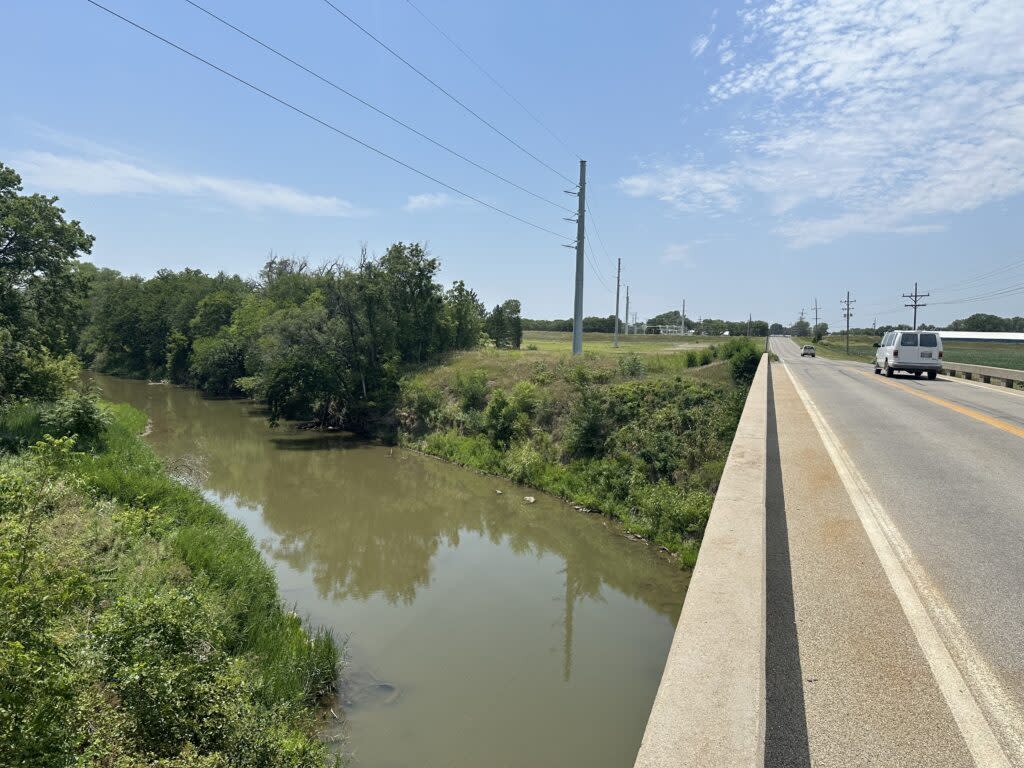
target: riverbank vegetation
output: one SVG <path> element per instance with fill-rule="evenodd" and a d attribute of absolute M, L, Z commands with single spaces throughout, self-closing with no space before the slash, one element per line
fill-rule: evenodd
<path fill-rule="evenodd" d="M 412 374 L 403 381 L 398 413 L 404 442 L 414 448 L 486 472 L 502 475 L 619 519 L 627 529 L 678 555 L 684 564 L 693 565 L 749 385 L 760 358 L 760 346 L 747 339 L 733 339 L 719 345 L 654 355 L 588 353 L 575 359 L 566 354 L 527 349 L 521 352 L 483 350 L 461 353 L 444 366 L 437 366 Z"/>
<path fill-rule="evenodd" d="M 79 342 L 90 274 L 77 263 L 93 242 L 76 221 L 67 221 L 53 198 L 22 194 L 17 174 L 0 164 L 0 588 L 0 764 L 34 766 L 316 766 L 326 763 L 326 746 L 315 736 L 314 707 L 318 698 L 333 689 L 338 649 L 326 632 L 309 633 L 281 603 L 273 575 L 244 529 L 195 491 L 171 479 L 139 436 L 147 417 L 129 408 L 108 406 L 78 384 L 78 363 L 71 352 Z"/>
<path fill-rule="evenodd" d="M 395 243 L 379 259 L 363 255 L 356 265 L 330 264 L 312 269 L 305 261 L 271 258 L 254 281 L 224 275 L 208 276 L 196 270 L 162 271 L 148 280 L 102 269 L 89 277 L 90 292 L 77 350 L 86 364 L 102 372 L 194 386 L 213 395 L 245 395 L 266 402 L 272 419 L 306 420 L 319 427 L 343 427 L 366 433 L 387 415 L 397 397 L 402 367 L 424 364 L 454 350 L 470 349 L 484 342 L 500 347 L 518 348 L 522 337 L 518 301 L 508 300 L 487 312 L 474 293 L 459 280 L 446 289 L 434 281 L 440 264 L 418 244 Z"/>

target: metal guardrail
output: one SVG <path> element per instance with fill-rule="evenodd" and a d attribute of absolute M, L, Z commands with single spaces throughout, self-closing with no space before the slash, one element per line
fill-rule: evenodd
<path fill-rule="evenodd" d="M 942 367 L 942 373 L 954 377 L 961 375 L 968 380 L 972 380 L 976 377 L 985 383 L 991 383 L 992 379 L 1002 380 L 1006 388 L 1015 388 L 1017 383 L 1024 383 L 1024 371 L 988 366 L 974 365 L 949 361 L 944 361 Z"/>
<path fill-rule="evenodd" d="M 769 355 L 763 354 L 757 370 L 729 454 L 661 680 L 634 768 L 761 768 L 764 758 L 766 678 L 765 662 L 766 580 L 766 493 Z"/>

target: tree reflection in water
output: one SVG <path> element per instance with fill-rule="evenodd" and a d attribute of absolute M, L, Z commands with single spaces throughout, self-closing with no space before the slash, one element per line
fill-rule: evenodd
<path fill-rule="evenodd" d="M 523 556 L 555 555 L 563 561 L 563 679 L 571 678 L 574 611 L 581 600 L 602 600 L 602 587 L 609 586 L 676 622 L 687 578 L 641 544 L 615 534 L 601 518 L 582 514 L 553 499 L 537 494 L 536 504 L 526 504 L 516 486 L 454 467 L 428 457 L 363 442 L 348 435 L 305 432 L 288 427 L 270 428 L 256 405 L 204 398 L 192 390 L 100 377 L 107 399 L 130 403 L 148 412 L 153 423 L 149 441 L 167 458 L 198 454 L 208 472 L 203 485 L 217 496 L 259 510 L 265 524 L 277 537 L 269 546 L 270 555 L 310 575 L 321 598 L 363 600 L 381 594 L 391 603 L 413 604 L 418 590 L 430 584 L 434 560 L 442 547 L 458 548 L 461 537 L 471 532 Z M 500 496 L 493 489 L 506 488 Z"/>

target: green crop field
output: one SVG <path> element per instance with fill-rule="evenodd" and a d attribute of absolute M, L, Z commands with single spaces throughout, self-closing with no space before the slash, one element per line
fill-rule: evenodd
<path fill-rule="evenodd" d="M 947 361 L 978 365 L 983 365 L 1020 370 L 1024 370 L 1024 344 L 992 342 L 982 342 L 953 341 L 944 343 L 944 356 Z"/>
<path fill-rule="evenodd" d="M 632 334 L 628 336 L 621 332 L 619 336 L 619 348 L 613 347 L 613 333 L 583 333 L 584 351 L 604 355 L 617 355 L 626 353 L 649 354 L 664 354 L 673 352 L 694 350 L 728 341 L 730 337 L 676 336 L 653 334 Z M 550 352 L 571 352 L 572 344 L 572 332 L 544 331 L 523 331 L 522 349 Z"/>
<path fill-rule="evenodd" d="M 944 341 L 944 359 L 952 362 L 999 367 L 1020 370 L 1024 370 L 1024 344 L 997 342 Z M 815 343 L 808 338 L 794 338 L 798 344 L 814 343 L 817 353 L 824 357 L 855 360 L 870 363 L 874 358 L 874 343 L 878 342 L 879 337 L 854 335 L 850 337 L 849 355 L 847 355 L 844 337 L 836 335 Z"/>

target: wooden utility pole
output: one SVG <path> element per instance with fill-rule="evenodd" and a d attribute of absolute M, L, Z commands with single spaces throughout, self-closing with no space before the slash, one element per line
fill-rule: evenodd
<path fill-rule="evenodd" d="M 627 284 L 626 289 L 626 301 L 625 305 L 626 325 L 625 334 L 628 335 L 630 334 L 630 316 L 629 311 L 630 300 L 629 291 L 629 287 Z"/>
<path fill-rule="evenodd" d="M 920 294 L 918 291 L 918 283 L 915 282 L 913 294 L 902 294 L 902 297 L 911 299 L 911 303 L 904 305 L 907 307 L 913 307 L 913 330 L 917 330 L 917 308 L 928 306 L 920 301 L 920 299 L 930 296 L 930 293 Z"/>
<path fill-rule="evenodd" d="M 847 291 L 845 300 L 841 300 L 841 304 L 844 308 L 843 315 L 846 321 L 846 354 L 849 355 L 850 320 L 852 316 L 851 305 L 857 300 L 851 300 L 849 291 Z"/>
<path fill-rule="evenodd" d="M 615 312 L 614 333 L 613 347 L 618 348 L 619 346 L 619 299 L 620 291 L 621 269 L 621 258 L 617 258 L 617 265 L 616 290 Z"/>
<path fill-rule="evenodd" d="M 582 354 L 584 259 L 585 235 L 585 196 L 586 174 L 586 160 L 580 160 L 579 183 L 577 194 L 578 199 L 576 255 L 574 311 L 573 336 L 573 356 Z"/>

